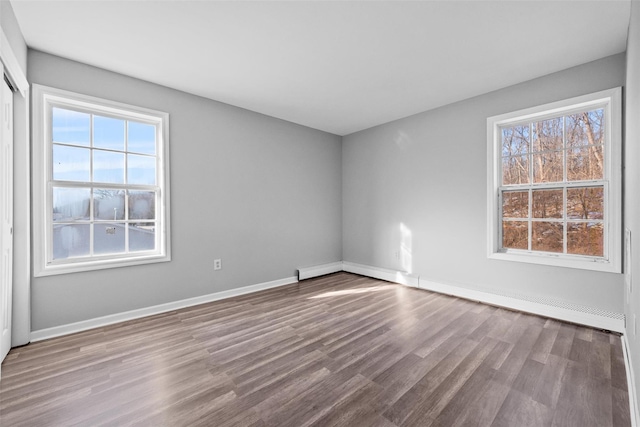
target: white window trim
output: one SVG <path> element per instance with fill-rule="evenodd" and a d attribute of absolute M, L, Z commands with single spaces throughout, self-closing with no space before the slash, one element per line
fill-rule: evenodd
<path fill-rule="evenodd" d="M 607 90 L 487 118 L 487 254 L 490 259 L 513 261 L 607 272 L 621 273 L 622 219 L 622 89 L 619 87 Z M 605 166 L 604 181 L 609 184 L 605 204 L 605 257 L 601 258 L 561 254 L 555 254 L 521 250 L 510 252 L 500 251 L 500 203 L 498 190 L 501 182 L 501 141 L 499 127 L 508 123 L 523 122 L 561 115 L 573 110 L 583 110 L 596 105 L 604 106 L 606 119 Z"/>
<path fill-rule="evenodd" d="M 94 97 L 54 88 L 33 84 L 33 219 L 34 245 L 34 273 L 36 277 L 112 268 L 171 261 L 170 243 L 169 146 L 169 117 L 167 113 Z M 49 133 L 50 121 L 47 111 L 50 103 L 88 109 L 98 113 L 122 115 L 124 111 L 128 117 L 159 123 L 161 132 L 158 138 L 160 158 L 157 174 L 160 191 L 160 202 L 156 209 L 156 218 L 158 222 L 159 244 L 158 250 L 153 253 L 114 255 L 91 258 L 78 258 L 61 261 L 51 262 L 50 256 L 52 215 L 50 211 L 51 202 L 47 190 L 49 178 L 51 174 L 51 141 L 46 140 Z"/>

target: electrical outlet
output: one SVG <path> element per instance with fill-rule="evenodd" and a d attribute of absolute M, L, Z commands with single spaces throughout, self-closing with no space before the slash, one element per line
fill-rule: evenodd
<path fill-rule="evenodd" d="M 398 262 L 400 259 L 400 251 L 395 251 L 395 258 Z"/>
<path fill-rule="evenodd" d="M 221 259 L 215 259 L 214 262 L 214 270 L 221 270 L 222 268 Z"/>

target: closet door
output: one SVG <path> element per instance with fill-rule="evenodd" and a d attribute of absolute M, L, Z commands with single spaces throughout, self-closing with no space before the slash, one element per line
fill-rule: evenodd
<path fill-rule="evenodd" d="M 0 132 L 0 362 L 4 359 L 11 347 L 12 292 L 13 227 L 13 93 L 7 84 L 3 80 L 0 98 L 2 128 Z"/>

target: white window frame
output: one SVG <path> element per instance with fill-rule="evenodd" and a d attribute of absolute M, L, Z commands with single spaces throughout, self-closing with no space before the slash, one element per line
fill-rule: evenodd
<path fill-rule="evenodd" d="M 167 113 L 103 99 L 54 88 L 33 84 L 33 187 L 34 277 L 45 276 L 170 261 L 171 257 L 170 245 L 169 184 L 169 117 Z M 53 260 L 52 168 L 51 110 L 54 106 L 122 118 L 126 120 L 136 120 L 155 125 L 157 134 L 156 190 L 158 194 L 156 205 L 156 249 L 152 251 Z"/>
<path fill-rule="evenodd" d="M 487 176 L 487 254 L 490 259 L 513 261 L 599 271 L 617 273 L 621 273 L 622 219 L 622 110 L 621 102 L 622 89 L 619 87 L 611 89 L 487 118 Z M 598 257 L 509 249 L 501 249 L 501 201 L 499 188 L 502 181 L 502 145 L 500 128 L 507 126 L 559 116 L 578 111 L 585 111 L 594 108 L 605 108 L 604 173 L 605 192 L 604 201 L 604 257 Z"/>

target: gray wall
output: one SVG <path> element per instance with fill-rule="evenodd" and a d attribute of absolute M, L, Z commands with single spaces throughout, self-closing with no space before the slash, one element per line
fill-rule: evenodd
<path fill-rule="evenodd" d="M 625 58 L 623 53 L 514 86 L 349 135 L 343 138 L 343 260 L 389 269 L 408 270 L 428 280 L 474 289 L 480 288 L 533 297 L 545 297 L 620 313 L 623 311 L 622 275 L 487 259 L 487 188 L 487 160 L 486 119 L 491 116 L 622 85 L 624 81 Z"/>
<path fill-rule="evenodd" d="M 632 256 L 630 270 L 632 281 L 632 291 L 630 295 L 624 290 L 625 300 L 625 314 L 627 318 L 627 331 L 626 336 L 629 343 L 631 358 L 631 363 L 636 384 L 640 384 L 640 337 L 634 334 L 634 323 L 640 314 L 640 122 L 638 118 L 640 114 L 640 4 L 632 2 L 630 27 L 628 36 L 625 99 L 626 114 L 625 129 L 625 189 L 625 227 L 631 230 L 632 242 Z"/>
<path fill-rule="evenodd" d="M 168 112 L 170 116 L 172 262 L 37 278 L 32 285 L 32 330 L 38 330 L 120 312 L 294 276 L 298 267 L 341 261 L 341 138 L 333 135 L 43 53 L 29 49 L 29 82 L 35 83 Z M 212 260 L 221 257 L 223 270 L 213 272 Z"/>
<path fill-rule="evenodd" d="M 2 0 L 4 1 L 0 1 L 0 25 L 7 38 L 20 67 L 26 76 L 27 64 L 27 47 L 10 2 Z"/>

